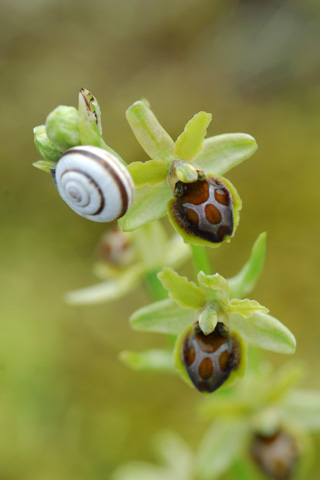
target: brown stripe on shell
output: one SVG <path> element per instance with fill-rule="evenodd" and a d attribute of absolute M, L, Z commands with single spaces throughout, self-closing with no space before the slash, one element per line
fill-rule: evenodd
<path fill-rule="evenodd" d="M 88 179 L 90 183 L 91 183 L 95 186 L 99 193 L 100 197 L 100 205 L 97 211 L 89 214 L 92 215 L 99 215 L 104 208 L 105 204 L 104 196 L 103 193 L 101 189 L 94 179 L 93 179 L 86 173 L 79 169 L 66 169 L 61 176 L 61 179 L 66 173 L 71 172 L 75 172 L 79 173 Z"/>
<path fill-rule="evenodd" d="M 110 174 L 117 185 L 119 190 L 122 202 L 122 209 L 117 218 L 121 217 L 125 214 L 128 208 L 129 204 L 129 200 L 127 192 L 123 185 L 122 181 L 119 177 L 117 172 L 115 171 L 111 165 L 104 160 L 102 160 L 100 156 L 88 150 L 84 149 L 80 148 L 73 148 L 73 152 L 74 151 L 94 160 L 98 163 Z M 63 154 L 64 155 L 68 153 L 68 151 Z M 113 160 L 109 156 L 108 159 Z M 127 173 L 125 170 L 125 175 Z M 106 154 L 108 153 L 106 150 Z"/>

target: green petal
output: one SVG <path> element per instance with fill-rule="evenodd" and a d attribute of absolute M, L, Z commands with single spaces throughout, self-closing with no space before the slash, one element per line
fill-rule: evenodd
<path fill-rule="evenodd" d="M 96 304 L 114 301 L 122 297 L 138 286 L 141 278 L 141 267 L 129 269 L 127 271 L 115 278 L 89 287 L 67 293 L 65 296 L 65 301 L 70 304 L 78 305 L 85 304 Z"/>
<path fill-rule="evenodd" d="M 246 319 L 242 316 L 234 313 L 229 315 L 229 319 L 232 329 L 237 330 L 248 343 L 264 349 L 282 353 L 291 354 L 295 352 L 296 344 L 295 338 L 288 328 L 283 325 L 280 321 L 268 314 L 261 312 L 256 312 L 253 315 Z"/>
<path fill-rule="evenodd" d="M 249 434 L 249 429 L 246 421 L 225 421 L 221 422 L 215 422 L 204 437 L 200 444 L 196 463 L 198 478 L 202 480 L 213 480 L 220 477 L 231 465 L 237 457 L 246 446 L 246 440 Z"/>
<path fill-rule="evenodd" d="M 164 268 L 158 275 L 159 279 L 163 285 L 168 291 L 171 298 L 175 301 L 182 307 L 195 309 L 201 308 L 205 304 L 207 297 L 201 288 L 197 287 L 195 283 L 190 281 L 185 277 L 178 275 L 175 271 L 170 268 Z"/>
<path fill-rule="evenodd" d="M 125 351 L 121 352 L 119 357 L 122 362 L 132 369 L 138 371 L 165 372 L 174 372 L 174 366 L 172 352 L 164 350 L 149 350 L 141 352 Z"/>
<path fill-rule="evenodd" d="M 51 141 L 47 135 L 46 129 L 45 125 L 41 125 L 33 128 L 34 136 L 34 142 L 38 152 L 39 152 L 46 161 L 54 164 L 59 160 L 64 150 L 56 145 Z M 37 167 L 40 168 L 42 167 Z"/>
<path fill-rule="evenodd" d="M 168 183 L 164 182 L 153 186 L 147 185 L 136 188 L 134 200 L 132 205 L 128 212 L 119 220 L 119 224 L 124 231 L 132 231 L 151 221 L 159 219 L 166 215 L 167 211 L 167 204 L 172 196 Z"/>
<path fill-rule="evenodd" d="M 287 419 L 296 422 L 307 431 L 320 431 L 320 391 L 294 390 L 293 389 L 283 403 L 283 413 Z"/>
<path fill-rule="evenodd" d="M 254 288 L 262 271 L 264 265 L 266 250 L 266 232 L 260 234 L 253 246 L 250 257 L 238 274 L 228 280 L 230 291 L 230 296 L 233 297 L 241 298 L 249 294 Z"/>
<path fill-rule="evenodd" d="M 48 161 L 43 160 L 39 160 L 39 161 L 33 163 L 32 165 L 35 167 L 48 173 L 51 173 L 51 170 L 50 170 L 52 167 L 55 168 L 56 164 Z"/>
<path fill-rule="evenodd" d="M 187 123 L 183 132 L 178 138 L 175 144 L 174 152 L 176 157 L 182 160 L 189 161 L 193 159 L 202 149 L 204 139 L 206 135 L 207 128 L 211 121 L 212 115 L 202 111 L 197 114 Z"/>
<path fill-rule="evenodd" d="M 241 133 L 233 133 L 229 134 L 224 134 L 205 139 L 203 145 L 203 150 L 198 154 L 194 160 L 194 162 L 198 165 L 207 173 L 212 173 L 220 175 L 224 174 L 234 167 L 250 157 L 257 149 L 257 145 L 255 139 L 249 135 Z"/>
<path fill-rule="evenodd" d="M 128 165 L 128 169 L 137 188 L 145 184 L 152 185 L 165 181 L 168 174 L 167 170 L 167 166 L 162 161 L 156 160 L 152 160 L 145 162 L 134 162 Z"/>
<path fill-rule="evenodd" d="M 269 309 L 261 305 L 257 301 L 253 300 L 245 299 L 233 299 L 223 303 L 223 308 L 228 314 L 233 313 L 241 315 L 247 319 L 257 311 L 268 313 Z"/>
<path fill-rule="evenodd" d="M 147 331 L 168 334 L 179 334 L 185 327 L 193 322 L 194 314 L 191 310 L 181 308 L 172 299 L 167 299 L 153 303 L 140 309 L 133 313 L 129 320 L 132 328 L 136 330 Z"/>
<path fill-rule="evenodd" d="M 137 101 L 127 110 L 126 115 L 128 121 L 138 141 L 151 159 L 158 160 L 168 163 L 174 159 L 174 143 L 172 139 L 160 124 L 151 110 L 145 101 Z"/>
<path fill-rule="evenodd" d="M 213 275 L 207 275 L 199 271 L 198 278 L 199 283 L 208 289 L 214 291 L 216 298 L 223 299 L 229 297 L 229 289 L 228 282 L 221 275 L 217 273 Z"/>

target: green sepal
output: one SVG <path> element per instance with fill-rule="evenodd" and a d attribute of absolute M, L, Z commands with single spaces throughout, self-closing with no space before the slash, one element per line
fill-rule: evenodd
<path fill-rule="evenodd" d="M 163 258 L 165 254 L 167 247 L 168 235 L 160 221 L 153 221 L 136 230 L 132 238 L 136 254 L 143 264 L 148 270 L 162 267 L 163 263 Z"/>
<path fill-rule="evenodd" d="M 184 364 L 182 359 L 183 349 L 183 345 L 185 340 L 188 335 L 193 333 L 194 329 L 193 325 L 189 324 L 179 335 L 176 340 L 173 355 L 175 368 L 177 372 L 181 377 L 191 388 L 195 388 L 187 372 Z"/>
<path fill-rule="evenodd" d="M 215 305 L 211 303 L 209 303 L 202 309 L 198 316 L 198 318 L 199 326 L 204 335 L 208 335 L 213 332 L 216 326 L 219 319 L 216 309 Z"/>
<path fill-rule="evenodd" d="M 146 184 L 150 185 L 154 185 L 158 183 L 166 181 L 167 175 L 168 173 L 166 164 L 159 160 L 150 160 L 146 162 L 134 162 L 128 165 L 128 170 L 132 177 L 136 187 L 142 186 Z"/>
<path fill-rule="evenodd" d="M 250 257 L 238 274 L 228 280 L 230 291 L 230 297 L 242 298 L 250 293 L 254 288 L 262 271 L 264 265 L 266 250 L 266 240 L 267 234 L 264 232 L 259 235 L 253 246 Z"/>
<path fill-rule="evenodd" d="M 206 295 L 201 288 L 198 287 L 194 282 L 190 281 L 185 277 L 178 275 L 173 269 L 169 268 L 164 268 L 158 275 L 159 279 L 163 285 L 169 292 L 169 296 L 183 308 L 197 309 L 203 307 L 206 301 Z"/>
<path fill-rule="evenodd" d="M 291 354 L 295 352 L 296 345 L 296 341 L 294 336 L 287 327 L 285 327 L 279 320 L 266 313 L 260 312 L 256 312 L 246 319 L 241 315 L 233 313 L 229 314 L 229 320 L 232 331 L 233 330 L 239 331 L 241 335 L 249 344 L 268 350 L 274 351 L 280 353 Z"/>
<path fill-rule="evenodd" d="M 269 376 L 264 383 L 264 388 L 263 386 L 265 403 L 270 404 L 278 404 L 288 397 L 287 396 L 292 389 L 300 382 L 304 375 L 304 370 L 301 365 L 294 363 L 285 364 L 272 374 L 271 378 Z M 320 405 L 319 407 L 319 414 L 320 412 Z"/>
<path fill-rule="evenodd" d="M 166 215 L 167 211 L 167 204 L 172 196 L 168 183 L 164 182 L 153 186 L 149 185 L 145 185 L 141 187 L 137 187 L 135 191 L 135 195 L 132 206 L 128 211 L 118 222 L 123 231 L 132 231 L 151 221 L 159 219 Z"/>
<path fill-rule="evenodd" d="M 32 165 L 37 168 L 48 173 L 51 173 L 51 168 L 55 168 L 56 164 L 48 161 L 43 160 L 39 160 L 39 161 L 33 163 Z"/>
<path fill-rule="evenodd" d="M 50 140 L 47 134 L 45 125 L 41 125 L 33 128 L 34 136 L 34 142 L 37 150 L 44 159 L 48 162 L 55 164 L 60 158 L 64 150 L 60 148 Z M 45 169 L 38 166 L 37 168 Z"/>
<path fill-rule="evenodd" d="M 149 350 L 141 352 L 128 351 L 124 351 L 120 353 L 119 358 L 125 365 L 134 370 L 139 371 L 162 372 L 166 372 L 171 373 L 175 371 L 174 366 L 172 352 L 167 351 L 158 349 L 160 350 Z"/>
<path fill-rule="evenodd" d="M 46 120 L 46 131 L 49 138 L 57 147 L 66 150 L 81 143 L 80 140 L 79 126 L 80 114 L 76 108 L 67 106 L 58 106 L 49 114 Z"/>
<path fill-rule="evenodd" d="M 204 480 L 213 480 L 219 477 L 226 472 L 241 452 L 245 448 L 249 434 L 249 428 L 247 422 L 243 420 L 233 421 L 227 421 L 215 422 L 201 441 L 196 458 L 197 458 L 196 468 L 197 478 Z"/>
<path fill-rule="evenodd" d="M 318 391 L 295 389 L 297 390 L 292 390 L 284 400 L 281 406 L 282 408 L 283 414 L 288 421 L 295 422 L 299 424 L 304 430 L 312 432 L 315 431 L 320 431 L 320 392 Z"/>
<path fill-rule="evenodd" d="M 168 430 L 166 431 L 160 431 L 154 439 L 154 448 L 160 460 L 167 468 L 168 476 L 168 480 L 191 480 L 194 478 L 193 473 L 193 453 L 189 447 L 184 441 L 183 439 L 173 432 Z"/>
<path fill-rule="evenodd" d="M 138 101 L 129 107 L 126 113 L 126 117 L 139 143 L 151 159 L 158 160 L 168 163 L 174 159 L 174 142 L 167 132 L 162 127 L 145 101 Z"/>
<path fill-rule="evenodd" d="M 111 480 L 171 480 L 170 473 L 164 468 L 160 466 L 155 465 L 151 463 L 137 461 L 133 461 L 120 466 L 115 470 L 111 476 Z"/>
<path fill-rule="evenodd" d="M 106 281 L 95 285 L 78 290 L 69 292 L 65 296 L 65 303 L 77 305 L 105 303 L 117 300 L 134 288 L 138 286 L 143 270 L 140 264 L 129 269 L 128 269 L 115 278 Z"/>
<path fill-rule="evenodd" d="M 212 296 L 212 289 L 215 293 L 214 297 L 218 299 L 225 299 L 229 297 L 229 289 L 228 282 L 221 275 L 217 273 L 212 275 L 206 275 L 202 271 L 198 273 L 198 280 L 201 285 L 208 289 L 209 292 Z"/>
<path fill-rule="evenodd" d="M 234 167 L 250 157 L 257 149 L 257 145 L 255 140 L 251 135 L 240 133 L 232 133 L 228 134 L 224 134 L 204 139 L 202 151 L 195 157 L 194 162 L 202 168 L 205 173 L 214 173 L 220 175 L 224 174 Z"/>
<path fill-rule="evenodd" d="M 183 132 L 178 138 L 175 143 L 174 152 L 176 158 L 183 160 L 188 161 L 192 160 L 202 149 L 204 139 L 206 135 L 207 128 L 210 123 L 212 119 L 212 115 L 203 111 L 202 111 L 197 114 L 187 123 Z"/>
<path fill-rule="evenodd" d="M 168 334 L 179 334 L 185 327 L 193 322 L 194 312 L 189 309 L 184 309 L 179 306 L 172 299 L 165 299 L 143 307 L 134 312 L 129 319 L 131 327 L 135 330 L 146 331 Z"/>
<path fill-rule="evenodd" d="M 238 314 L 242 316 L 247 319 L 257 311 L 268 313 L 269 309 L 263 306 L 258 302 L 254 300 L 244 299 L 233 299 L 222 303 L 225 311 L 229 314 L 233 313 Z"/>

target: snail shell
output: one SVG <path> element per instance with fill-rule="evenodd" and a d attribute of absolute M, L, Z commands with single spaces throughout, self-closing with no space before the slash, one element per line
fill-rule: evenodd
<path fill-rule="evenodd" d="M 110 222 L 123 216 L 131 206 L 134 194 L 134 184 L 131 176 L 124 165 L 111 153 L 98 147 L 90 146 L 78 146 L 69 149 L 60 158 L 55 169 L 52 169 L 52 175 L 60 195 L 73 211 L 86 218 L 98 222 Z"/>

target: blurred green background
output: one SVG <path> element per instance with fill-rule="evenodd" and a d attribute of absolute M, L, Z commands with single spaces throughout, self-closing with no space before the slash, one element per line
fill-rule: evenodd
<path fill-rule="evenodd" d="M 320 389 L 319 324 L 318 312 L 320 257 L 319 189 L 320 59 L 320 6 L 317 0 L 267 1 L 251 0 L 164 0 L 160 1 L 0 0 L 1 164 L 0 189 L 1 235 L 0 414 L 0 480 L 98 480 L 108 478 L 114 467 L 125 460 L 151 458 L 150 438 L 160 428 L 175 428 L 194 448 L 208 425 L 196 419 L 194 410 L 200 395 L 175 377 L 131 372 L 116 359 L 122 349 L 141 349 L 163 344 L 162 337 L 131 332 L 127 321 L 129 314 L 149 300 L 143 287 L 123 300 L 109 305 L 76 308 L 65 305 L 62 298 L 66 291 L 96 282 L 90 268 L 96 257 L 96 245 L 105 228 L 76 216 L 60 199 L 49 176 L 31 166 L 39 157 L 33 145 L 32 127 L 44 123 L 47 114 L 58 104 L 77 105 L 78 88 L 86 87 L 96 95 L 101 105 L 105 140 L 129 162 L 146 158 L 125 120 L 124 111 L 135 100 L 146 96 L 160 121 L 174 138 L 181 132 L 187 120 L 201 109 L 214 113 L 209 135 L 238 131 L 253 134 L 259 145 L 258 153 L 228 175 L 241 195 L 244 204 L 239 229 L 232 243 L 210 252 L 214 269 L 225 276 L 233 275 L 247 258 L 252 244 L 261 231 L 268 231 L 267 264 L 254 296 L 294 332 L 298 340 L 297 359 L 305 364 L 308 373 L 303 386 Z M 278 365 L 288 359 L 279 355 L 268 355 Z M 192 275 L 190 263 L 180 271 Z M 318 479 L 316 466 L 308 478 Z"/>

